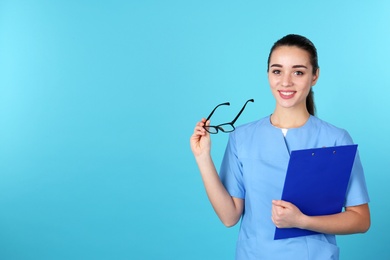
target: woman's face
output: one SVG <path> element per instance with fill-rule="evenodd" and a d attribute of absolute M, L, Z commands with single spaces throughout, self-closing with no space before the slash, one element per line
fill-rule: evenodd
<path fill-rule="evenodd" d="M 272 93 L 276 100 L 277 108 L 287 108 L 291 109 L 295 108 L 302 109 L 306 109 L 306 98 L 312 86 L 314 86 L 319 76 L 319 69 L 315 75 L 313 75 L 313 68 L 310 62 L 310 57 L 308 52 L 295 46 L 279 46 L 272 53 L 270 59 L 268 71 L 268 77 Z"/>

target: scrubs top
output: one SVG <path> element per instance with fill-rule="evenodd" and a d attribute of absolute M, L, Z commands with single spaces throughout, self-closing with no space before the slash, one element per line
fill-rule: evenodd
<path fill-rule="evenodd" d="M 339 249 L 334 235 L 318 234 L 293 238 L 274 240 L 275 226 L 271 219 L 272 200 L 281 198 L 285 178 L 290 155 L 290 151 L 294 150 L 354 144 L 348 132 L 316 118 L 312 115 L 302 127 L 289 129 L 285 137 L 280 129 L 272 125 L 269 116 L 260 120 L 237 127 L 235 131 L 230 134 L 228 143 L 222 163 L 220 173 L 221 180 L 231 196 L 243 199 L 245 204 L 236 250 L 236 259 L 240 260 L 263 259 L 293 259 L 308 260 L 319 259 L 323 260 L 330 259 L 339 259 Z M 363 169 L 357 152 L 348 187 L 344 206 L 355 206 L 370 202 L 366 186 Z"/>

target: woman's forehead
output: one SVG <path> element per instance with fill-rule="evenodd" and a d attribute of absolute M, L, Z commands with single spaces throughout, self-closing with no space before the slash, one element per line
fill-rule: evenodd
<path fill-rule="evenodd" d="M 271 55 L 270 60 L 270 67 L 274 64 L 284 65 L 287 66 L 292 65 L 290 66 L 301 65 L 307 66 L 311 65 L 310 60 L 310 55 L 307 51 L 295 46 L 281 46 L 274 49 L 274 50 Z"/>

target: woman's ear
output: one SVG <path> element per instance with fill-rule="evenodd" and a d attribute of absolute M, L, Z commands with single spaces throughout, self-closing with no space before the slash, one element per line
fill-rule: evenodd
<path fill-rule="evenodd" d="M 320 74 L 320 70 L 319 67 L 316 71 L 316 72 L 313 76 L 312 85 L 310 86 L 314 86 L 316 84 Z"/>

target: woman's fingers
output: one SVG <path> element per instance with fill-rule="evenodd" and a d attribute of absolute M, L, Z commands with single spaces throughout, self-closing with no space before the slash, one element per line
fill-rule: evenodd
<path fill-rule="evenodd" d="M 204 126 L 208 126 L 210 123 L 210 121 L 206 121 L 204 118 L 196 124 L 194 131 L 194 133 L 199 133 L 197 134 L 205 135 L 206 133 L 206 129 L 205 131 Z"/>
<path fill-rule="evenodd" d="M 190 142 L 192 150 L 195 156 L 198 156 L 207 152 L 210 150 L 210 140 L 208 132 L 206 131 L 204 127 L 205 125 L 209 125 L 210 121 L 206 121 L 203 117 L 203 119 L 197 123 L 194 129 L 194 131 L 190 139 Z"/>

